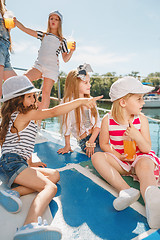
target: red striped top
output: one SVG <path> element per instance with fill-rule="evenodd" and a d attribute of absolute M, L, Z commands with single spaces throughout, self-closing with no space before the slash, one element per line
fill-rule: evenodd
<path fill-rule="evenodd" d="M 110 142 L 114 149 L 121 154 L 125 153 L 124 152 L 123 141 L 123 137 L 124 133 L 126 130 L 128 126 L 129 125 L 122 125 L 116 122 L 113 118 L 109 112 L 108 115 L 108 122 L 109 128 Z M 141 124 L 140 120 L 139 115 L 135 115 L 133 120 L 132 123 L 136 129 L 137 128 L 140 132 Z M 137 146 L 137 151 L 135 152 L 139 152 L 139 150 Z"/>

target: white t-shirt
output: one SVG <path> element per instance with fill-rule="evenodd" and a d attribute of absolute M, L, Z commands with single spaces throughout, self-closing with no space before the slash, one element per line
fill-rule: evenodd
<path fill-rule="evenodd" d="M 92 116 L 91 115 L 91 110 L 86 108 L 84 110 L 84 115 L 80 109 L 80 119 L 81 117 L 80 132 L 78 136 L 77 131 L 77 130 L 75 114 L 75 110 L 70 111 L 68 114 L 67 122 L 67 126 L 64 124 L 62 128 L 62 132 L 64 136 L 70 135 L 72 134 L 78 141 L 79 139 L 79 138 L 82 134 L 86 132 L 87 135 L 89 135 L 89 130 L 93 128 L 93 126 L 100 128 L 101 126 L 101 124 L 99 114 L 97 109 L 97 123 L 95 124 L 95 118 Z M 66 130 L 67 128 L 67 132 Z"/>
<path fill-rule="evenodd" d="M 48 33 L 46 34 L 40 31 L 37 31 L 38 39 L 40 39 L 42 41 L 41 44 L 38 54 L 38 58 L 37 59 L 38 63 L 42 65 L 47 67 L 49 66 L 53 67 L 53 66 L 57 65 L 57 61 L 59 53 L 68 52 L 66 41 L 65 39 L 62 39 L 62 41 L 55 35 L 51 33 Z"/>

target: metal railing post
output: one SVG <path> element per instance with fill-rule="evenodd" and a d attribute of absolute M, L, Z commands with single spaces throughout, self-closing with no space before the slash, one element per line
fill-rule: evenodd
<path fill-rule="evenodd" d="M 60 83 L 60 75 L 58 78 L 58 83 L 57 81 L 58 87 L 58 99 L 60 102 L 61 98 L 61 94 Z"/>

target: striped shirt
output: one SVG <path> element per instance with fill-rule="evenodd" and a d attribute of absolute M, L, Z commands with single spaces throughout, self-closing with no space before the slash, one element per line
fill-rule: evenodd
<path fill-rule="evenodd" d="M 128 126 L 126 125 L 122 125 L 115 121 L 111 115 L 110 113 L 107 114 L 108 118 L 108 125 L 109 131 L 110 143 L 116 151 L 122 154 L 124 153 L 123 136 L 123 135 L 126 130 Z M 119 163 L 126 171 L 130 171 L 132 165 L 134 167 L 137 160 L 141 158 L 142 157 L 147 157 L 151 159 L 155 162 L 156 166 L 154 173 L 157 179 L 159 177 L 160 161 L 160 160 L 156 155 L 154 151 L 152 150 L 148 153 L 144 153 L 139 150 L 138 146 L 136 146 L 136 159 L 132 162 L 133 161 L 128 162 L 126 161 L 122 161 L 117 158 L 116 158 Z M 132 123 L 136 129 L 137 128 L 140 132 L 141 126 L 141 124 L 139 115 L 135 115 L 133 120 Z"/>
<path fill-rule="evenodd" d="M 108 114 L 108 122 L 109 128 L 110 142 L 114 149 L 121 154 L 125 153 L 124 152 L 123 141 L 123 137 L 124 133 L 126 130 L 128 126 L 126 125 L 122 125 L 116 122 L 113 118 L 109 112 Z M 133 120 L 132 123 L 136 129 L 137 128 L 140 131 L 141 126 L 140 119 L 138 115 L 136 115 Z M 136 149 L 137 151 L 135 152 L 139 152 L 138 148 Z"/>
<path fill-rule="evenodd" d="M 51 44 L 52 48 L 51 50 L 49 47 L 51 45 L 47 43 L 49 42 L 47 41 L 45 39 L 44 43 L 46 41 L 47 45 L 45 46 L 50 50 L 48 51 L 52 51 L 53 48 L 54 49 L 57 57 L 59 57 L 57 56 L 61 53 L 59 52 L 65 53 L 63 52 L 68 52 L 67 43 L 65 38 L 62 39 L 62 41 L 58 38 L 59 37 L 51 33 L 45 33 L 41 31 L 37 31 L 37 38 L 41 40 L 41 41 L 46 38 L 52 39 L 54 41 L 50 41 L 52 45 Z M 55 50 L 54 48 L 55 45 Z"/>
<path fill-rule="evenodd" d="M 11 115 L 11 119 L 9 123 L 8 130 L 6 136 L 5 141 L 2 146 L 2 155 L 6 153 L 15 153 L 21 156 L 26 160 L 28 160 L 31 156 L 31 155 L 34 150 L 35 141 L 37 130 L 37 126 L 33 120 L 30 121 L 26 128 L 25 127 L 22 131 L 18 132 L 19 136 L 18 137 L 17 133 L 12 133 L 11 130 L 12 125 L 19 113 L 20 112 L 15 112 Z"/>

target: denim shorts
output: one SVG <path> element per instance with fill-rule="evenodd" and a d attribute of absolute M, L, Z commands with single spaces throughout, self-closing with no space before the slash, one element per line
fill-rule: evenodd
<path fill-rule="evenodd" d="M 10 188 L 13 183 L 15 179 L 24 169 L 28 167 L 28 165 L 25 159 L 21 156 L 15 153 L 5 153 L 7 154 L 3 154 L 0 159 L 0 177 L 1 181 L 5 184 Z"/>
<path fill-rule="evenodd" d="M 78 141 L 78 145 L 81 147 L 82 151 L 86 153 L 86 148 L 85 150 L 86 146 L 86 142 L 90 139 L 91 135 L 92 134 L 89 135 L 86 137 Z M 96 145 L 95 149 L 94 147 L 94 152 L 102 152 L 102 151 L 99 145 L 99 135 L 98 135 L 95 141 Z"/>
<path fill-rule="evenodd" d="M 9 48 L 10 44 L 7 44 L 9 43 L 1 38 L 0 39 L 0 65 L 4 66 L 4 71 L 10 71 L 14 69 L 11 67 L 10 57 Z"/>

